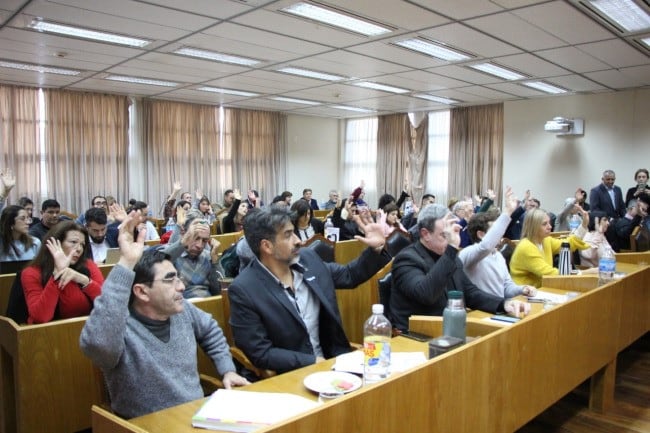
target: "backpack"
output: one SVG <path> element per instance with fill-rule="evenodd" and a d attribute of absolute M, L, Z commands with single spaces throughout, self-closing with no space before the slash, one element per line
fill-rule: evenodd
<path fill-rule="evenodd" d="M 237 254 L 236 248 L 237 244 L 235 243 L 224 251 L 219 261 L 220 264 L 226 277 L 233 278 L 237 276 L 239 272 L 240 263 L 239 258 Z"/>

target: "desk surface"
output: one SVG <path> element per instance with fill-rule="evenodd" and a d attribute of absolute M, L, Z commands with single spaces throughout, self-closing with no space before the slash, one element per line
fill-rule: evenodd
<path fill-rule="evenodd" d="M 492 328 L 483 337 L 449 354 L 371 386 L 362 388 L 330 403 L 310 411 L 308 415 L 297 417 L 264 430 L 293 433 L 334 431 L 344 421 L 352 431 L 445 431 L 472 432 L 476 431 L 495 432 L 514 431 L 586 379 L 598 375 L 601 370 L 615 371 L 616 354 L 632 341 L 650 330 L 650 303 L 637 301 L 650 297 L 650 267 L 619 263 L 617 271 L 626 273 L 625 277 L 602 287 L 577 290 L 585 293 L 559 307 L 544 311 L 542 304 L 533 304 L 531 315 L 514 325 L 485 320 L 489 313 L 471 312 L 469 317 Z M 191 418 L 203 403 L 202 399 L 130 420 L 130 424 L 148 432 L 198 432 L 191 425 Z M 317 396 L 303 387 L 303 379 L 312 372 L 330 369 L 334 360 L 329 360 L 247 386 L 252 391 L 289 392 L 315 400 Z M 393 410 L 401 405 L 408 405 L 413 411 L 412 417 L 368 418 L 359 415 L 364 412 L 376 414 Z M 427 351 L 426 344 L 399 337 L 393 339 L 393 351 Z M 582 283 L 580 276 L 566 276 L 560 288 L 542 287 L 545 291 L 561 294 L 574 290 L 572 284 Z M 546 373 L 530 376 L 528 368 L 500 368 L 500 363 L 507 365 L 529 365 Z M 440 410 L 444 413 L 463 413 L 462 417 L 439 416 Z M 500 411 L 506 405 L 510 411 Z M 530 344 L 537 341 L 545 344 Z M 485 360 L 499 360 L 493 363 Z"/>
<path fill-rule="evenodd" d="M 200 431 L 191 427 L 191 418 L 199 409 L 206 399 L 201 399 L 154 413 L 131 419 L 130 423 L 150 432 L 195 432 Z M 309 374 L 319 371 L 327 371 L 332 369 L 335 359 L 330 359 L 325 361 L 254 383 L 238 389 L 254 391 L 292 393 L 316 401 L 318 396 L 303 386 L 303 381 Z M 392 350 L 396 352 L 412 352 L 421 351 L 428 357 L 428 343 L 419 342 L 403 337 L 392 338 Z"/>

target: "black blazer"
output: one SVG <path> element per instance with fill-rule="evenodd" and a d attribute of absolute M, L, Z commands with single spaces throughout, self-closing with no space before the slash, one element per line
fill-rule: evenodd
<path fill-rule="evenodd" d="M 601 184 L 591 189 L 589 199 L 591 211 L 601 212 L 611 218 L 619 218 L 624 216 L 626 212 L 625 205 L 620 187 L 616 186 L 613 186 L 615 198 L 615 207 L 613 204 L 606 188 L 601 182 Z"/>
<path fill-rule="evenodd" d="M 270 369 L 281 373 L 315 363 L 315 358 L 307 330 L 295 306 L 280 283 L 263 267 L 259 261 L 255 260 L 239 274 L 229 287 L 229 296 L 231 312 L 230 319 L 235 345 L 242 350 L 255 366 L 262 369 Z M 367 280 L 391 260 L 387 253 L 377 254 L 369 248 L 356 260 L 344 266 L 334 263 L 325 263 L 311 250 L 304 248 L 300 252 L 300 263 L 304 269 L 304 282 L 320 302 L 319 323 L 320 343 L 324 356 L 328 358 L 351 351 L 349 342 L 344 332 L 336 299 L 335 288 L 353 288 Z"/>
<path fill-rule="evenodd" d="M 408 320 L 411 315 L 424 315 L 441 316 L 447 303 L 447 292 L 451 290 L 462 291 L 464 295 L 465 305 L 472 309 L 477 309 L 493 313 L 503 310 L 503 299 L 484 292 L 471 282 L 463 270 L 461 261 L 456 257 L 458 251 L 449 245 L 443 255 L 435 259 L 419 240 L 404 249 L 394 257 L 392 268 L 392 279 L 393 283 L 390 299 L 390 309 L 393 320 L 393 326 L 403 331 L 408 330 Z"/>

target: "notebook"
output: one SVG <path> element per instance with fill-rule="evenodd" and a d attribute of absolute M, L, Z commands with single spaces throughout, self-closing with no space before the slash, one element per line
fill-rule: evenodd
<path fill-rule="evenodd" d="M 220 389 L 213 393 L 209 398 L 192 418 L 192 426 L 207 429 L 237 432 L 252 432 L 317 407 L 319 403 L 300 396 L 284 393 L 273 393 Z"/>

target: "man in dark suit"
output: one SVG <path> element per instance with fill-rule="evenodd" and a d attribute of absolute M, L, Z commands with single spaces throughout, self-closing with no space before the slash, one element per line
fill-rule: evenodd
<path fill-rule="evenodd" d="M 442 217 L 434 204 L 422 210 L 418 219 L 419 239 L 396 255 L 392 267 L 392 276 L 393 284 L 390 300 L 390 309 L 393 320 L 393 326 L 402 331 L 408 331 L 408 320 L 411 315 L 442 315 L 448 299 L 448 291 L 454 290 L 463 292 L 466 307 L 494 313 L 507 313 L 515 316 L 526 315 L 530 310 L 529 304 L 514 300 L 508 300 L 486 293 L 473 284 L 463 270 L 462 263 L 457 257 L 458 249 L 460 243 L 459 226 L 451 212 Z"/>
<path fill-rule="evenodd" d="M 84 217 L 84 224 L 88 232 L 90 248 L 88 250 L 88 257 L 97 263 L 105 263 L 108 249 L 118 247 L 119 221 L 108 224 L 107 215 L 103 207 L 92 207 L 85 212 Z"/>
<path fill-rule="evenodd" d="M 231 311 L 230 322 L 236 346 L 241 349 L 257 368 L 286 372 L 350 351 L 350 344 L 344 332 L 336 300 L 335 288 L 353 288 L 367 280 L 390 261 L 390 256 L 383 249 L 385 241 L 380 225 L 360 222 L 366 234 L 358 240 L 369 246 L 358 259 L 344 266 L 334 263 L 325 263 L 309 248 L 300 249 L 300 240 L 295 234 L 287 209 L 272 207 L 249 212 L 244 221 L 244 231 L 246 240 L 257 259 L 241 271 L 228 289 Z"/>
<path fill-rule="evenodd" d="M 309 203 L 312 210 L 319 210 L 319 206 L 318 205 L 317 200 L 312 198 L 312 190 L 308 188 L 307 188 L 303 190 L 303 195 L 302 199 L 307 201 Z"/>
<path fill-rule="evenodd" d="M 610 218 L 620 218 L 624 216 L 626 211 L 621 189 L 613 184 L 616 178 L 615 173 L 611 170 L 607 170 L 603 172 L 601 184 L 591 189 L 590 194 L 590 207 L 592 212 L 594 212 L 593 216 L 606 216 Z"/>

